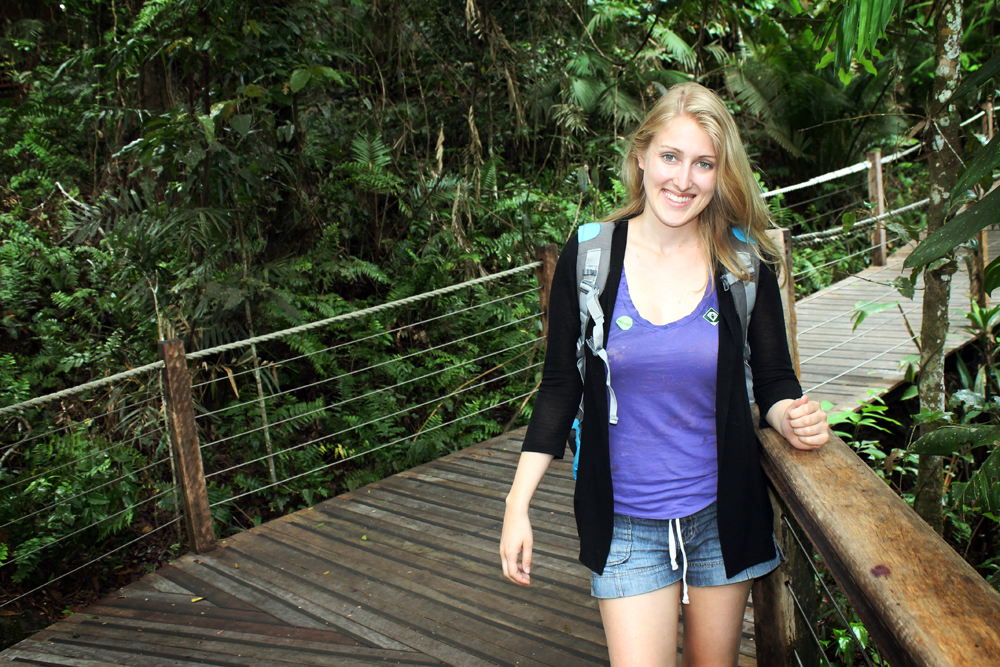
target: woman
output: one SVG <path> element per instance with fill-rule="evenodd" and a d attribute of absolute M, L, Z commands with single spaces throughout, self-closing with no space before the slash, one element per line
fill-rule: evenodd
<path fill-rule="evenodd" d="M 658 101 L 631 140 L 621 172 L 631 197 L 607 219 L 617 221 L 612 237 L 610 272 L 600 300 L 605 314 L 606 347 L 618 418 L 610 425 L 604 365 L 587 351 L 584 382 L 576 366 L 576 343 L 579 336 L 575 237 L 563 250 L 553 278 L 548 346 L 542 382 L 506 507 L 500 550 L 504 576 L 519 584 L 529 585 L 532 544 L 528 505 L 552 458 L 562 456 L 567 434 L 583 396 L 584 416 L 574 504 L 583 562 L 592 570 L 592 594 L 598 598 L 613 666 L 676 665 L 678 609 L 684 603 L 683 663 L 687 666 L 736 666 L 744 610 L 753 580 L 777 567 L 771 513 L 744 375 L 742 329 L 730 291 L 720 278 L 728 271 L 746 279 L 747 269 L 736 256 L 734 228 L 760 255 L 757 296 L 745 336 L 752 352 L 753 394 L 761 415 L 797 449 L 815 450 L 828 441 L 826 417 L 817 403 L 802 395 L 788 354 L 778 286 L 771 264 L 779 254 L 764 232 L 771 225 L 735 124 L 718 96 L 698 84 L 675 85 Z"/>

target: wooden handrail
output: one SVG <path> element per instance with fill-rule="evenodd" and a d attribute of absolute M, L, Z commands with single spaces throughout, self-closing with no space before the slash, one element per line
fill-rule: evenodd
<path fill-rule="evenodd" d="M 794 449 L 771 428 L 760 432 L 763 466 L 774 487 L 804 531 L 847 596 L 868 631 L 892 667 L 927 666 L 995 667 L 1000 664 L 1000 595 L 936 533 L 836 435 L 820 450 L 809 452 Z"/>

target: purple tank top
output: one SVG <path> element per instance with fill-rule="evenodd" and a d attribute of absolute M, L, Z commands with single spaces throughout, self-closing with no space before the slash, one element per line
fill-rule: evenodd
<path fill-rule="evenodd" d="M 610 362 L 612 386 L 617 397 L 619 422 L 609 427 L 611 468 L 615 513 L 644 518 L 668 519 L 688 516 L 706 507 L 716 500 L 718 471 L 715 422 L 718 349 L 718 296 L 710 283 L 702 300 L 689 315 L 665 325 L 653 325 L 640 316 L 631 299 L 624 267 L 606 347 Z"/>

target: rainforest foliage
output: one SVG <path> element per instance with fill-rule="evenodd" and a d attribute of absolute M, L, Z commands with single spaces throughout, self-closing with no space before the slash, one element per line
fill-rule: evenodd
<path fill-rule="evenodd" d="M 764 188 L 772 189 L 855 163 L 876 147 L 888 154 L 919 141 L 933 109 L 933 4 L 885 2 L 892 20 L 887 33 L 848 37 L 854 3 L 753 1 L 407 0 L 44 0 L 4 17 L 0 63 L 0 407 L 156 361 L 156 340 L 178 337 L 191 352 L 357 310 L 529 263 L 538 243 L 563 243 L 577 223 L 601 218 L 622 194 L 615 176 L 623 140 L 656 97 L 675 82 L 696 80 L 720 92 L 735 115 Z M 525 395 L 537 385 L 541 355 L 534 275 L 530 272 L 437 299 L 214 355 L 190 364 L 210 495 L 219 530 L 235 530 L 495 434 L 531 414 Z M 48 574 L 62 575 L 97 555 L 87 544 L 119 545 L 162 524 L 177 511 L 156 373 L 0 418 L 0 487 L 9 499 L 0 509 L 0 580 L 31 584 L 43 562 Z M 777 220 L 799 234 L 839 226 L 840 212 L 864 208 L 863 174 L 854 180 L 771 199 Z M 865 263 L 863 241 L 826 243 L 795 254 L 801 288 L 813 290 Z M 964 7 L 961 75 L 976 73 L 995 53 L 996 1 L 977 0 Z M 920 151 L 886 175 L 889 209 L 927 196 L 926 170 Z M 971 117 L 996 92 L 989 76 L 956 100 L 961 117 Z M 979 122 L 965 129 L 959 150 L 969 159 L 986 143 Z M 909 237 L 925 222 L 918 212 L 895 231 Z"/>

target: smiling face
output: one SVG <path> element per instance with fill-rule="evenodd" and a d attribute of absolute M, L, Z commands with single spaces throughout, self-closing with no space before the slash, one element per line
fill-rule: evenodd
<path fill-rule="evenodd" d="M 711 137 L 692 117 L 682 115 L 674 118 L 655 134 L 647 150 L 637 158 L 639 167 L 643 170 L 643 184 L 646 202 L 643 217 L 677 229 L 691 223 L 697 224 L 700 215 L 714 197 L 718 161 Z"/>

